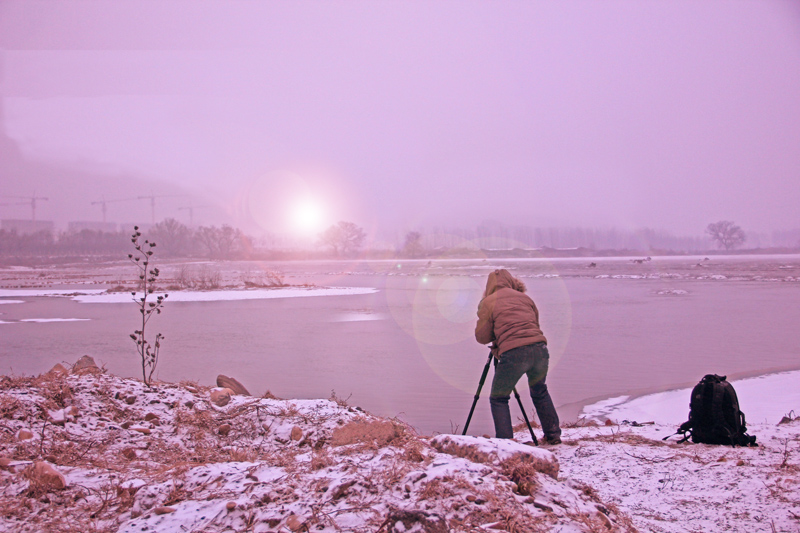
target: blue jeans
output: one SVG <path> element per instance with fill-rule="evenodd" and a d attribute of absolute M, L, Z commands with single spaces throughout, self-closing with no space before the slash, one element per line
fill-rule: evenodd
<path fill-rule="evenodd" d="M 512 438 L 513 434 L 509 404 L 510 394 L 523 374 L 527 374 L 531 398 L 546 438 L 560 437 L 559 419 L 545 382 L 549 363 L 549 354 L 546 344 L 542 342 L 512 349 L 502 354 L 496 365 L 490 397 L 490 404 L 497 438 Z"/>

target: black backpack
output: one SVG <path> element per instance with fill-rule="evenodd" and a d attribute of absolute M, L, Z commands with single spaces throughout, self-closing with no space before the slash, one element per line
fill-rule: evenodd
<path fill-rule="evenodd" d="M 740 411 L 737 395 L 732 385 L 726 381 L 726 376 L 710 374 L 705 376 L 693 389 L 691 394 L 689 419 L 680 426 L 676 434 L 683 434 L 683 438 L 680 442 L 684 442 L 690 438 L 695 443 L 718 444 L 746 446 L 755 446 L 756 437 L 747 435 L 744 413 Z"/>

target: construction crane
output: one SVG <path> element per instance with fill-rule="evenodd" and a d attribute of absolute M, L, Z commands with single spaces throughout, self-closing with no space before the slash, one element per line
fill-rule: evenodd
<path fill-rule="evenodd" d="M 34 192 L 34 196 L 6 196 L 6 198 L 11 198 L 28 200 L 30 202 L 19 203 L 22 204 L 30 204 L 32 212 L 32 221 L 35 222 L 36 220 L 36 210 L 37 200 L 41 200 L 48 201 L 48 197 L 37 197 Z M 18 204 L 12 204 L 15 205 L 20 205 Z"/>
<path fill-rule="evenodd" d="M 187 195 L 155 195 L 151 194 L 151 195 L 138 196 L 138 199 L 150 199 L 151 209 L 152 223 L 155 224 L 155 202 L 156 198 L 177 197 L 184 197 Z"/>
<path fill-rule="evenodd" d="M 190 205 L 186 207 L 179 207 L 178 210 L 188 210 L 189 214 L 189 222 L 190 222 L 189 226 L 193 228 L 193 213 L 194 209 L 198 209 L 212 207 L 207 205 L 197 206 Z"/>
<path fill-rule="evenodd" d="M 107 203 L 126 201 L 134 200 L 134 198 L 120 199 L 109 200 L 105 200 L 104 195 L 100 201 L 92 201 L 90 205 L 101 205 L 102 215 L 102 220 L 104 224 L 106 223 L 107 211 Z"/>
<path fill-rule="evenodd" d="M 9 206 L 24 205 L 28 205 L 28 203 L 26 202 L 17 202 L 13 203 L 0 203 L 0 206 Z"/>

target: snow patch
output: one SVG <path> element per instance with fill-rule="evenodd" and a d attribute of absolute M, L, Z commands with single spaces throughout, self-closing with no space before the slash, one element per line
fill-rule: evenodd
<path fill-rule="evenodd" d="M 33 318 L 29 319 L 21 319 L 20 322 L 46 323 L 57 322 L 67 322 L 84 321 L 88 321 L 91 319 L 81 318 Z"/>
<path fill-rule="evenodd" d="M 289 287 L 288 288 L 238 290 L 194 291 L 185 291 L 169 292 L 168 302 L 197 302 L 220 301 L 249 300 L 300 297 L 327 296 L 358 295 L 375 293 L 379 289 L 367 287 L 346 287 L 312 288 Z M 135 298 L 141 298 L 143 293 L 137 293 L 135 297 L 129 291 L 119 293 L 89 294 L 76 295 L 71 299 L 83 303 L 129 303 Z"/>
<path fill-rule="evenodd" d="M 800 406 L 800 371 L 791 371 L 732 381 L 738 397 L 740 408 L 745 414 L 748 423 L 764 423 L 777 424 L 783 416 L 793 410 L 798 411 Z M 629 400 L 629 396 L 622 396 L 601 401 L 584 407 L 581 417 L 591 420 L 639 421 L 638 422 L 650 421 L 667 424 L 680 424 L 688 418 L 691 387 L 652 394 Z"/>

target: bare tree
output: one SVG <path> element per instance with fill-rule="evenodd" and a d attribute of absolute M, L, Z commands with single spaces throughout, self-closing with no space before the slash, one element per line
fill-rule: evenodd
<path fill-rule="evenodd" d="M 425 251 L 421 242 L 422 236 L 420 232 L 413 231 L 406 234 L 403 249 L 403 254 L 409 257 L 414 258 L 419 257 Z"/>
<path fill-rule="evenodd" d="M 186 226 L 173 218 L 167 218 L 153 227 L 148 232 L 149 238 L 159 241 L 159 248 L 163 249 L 165 255 L 174 256 L 178 256 L 187 252 L 191 246 L 192 242 L 192 231 Z"/>
<path fill-rule="evenodd" d="M 196 233 L 198 239 L 205 248 L 211 258 L 229 259 L 238 254 L 244 253 L 249 246 L 249 239 L 239 230 L 228 225 L 224 225 L 220 228 L 214 226 L 208 227 L 204 226 L 199 228 Z"/>
<path fill-rule="evenodd" d="M 744 243 L 746 239 L 745 232 L 731 221 L 721 221 L 709 224 L 705 232 L 710 235 L 713 240 L 726 250 L 730 250 Z"/>
<path fill-rule="evenodd" d="M 333 250 L 335 255 L 339 256 L 340 254 L 347 255 L 356 251 L 361 247 L 366 236 L 364 230 L 352 222 L 341 221 L 337 224 L 331 226 L 318 236 L 320 244 L 330 246 Z"/>

